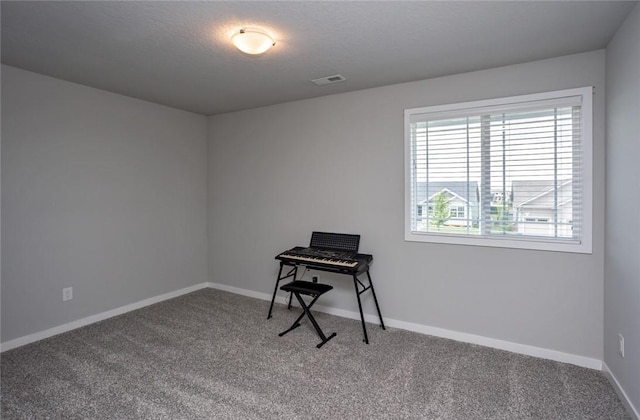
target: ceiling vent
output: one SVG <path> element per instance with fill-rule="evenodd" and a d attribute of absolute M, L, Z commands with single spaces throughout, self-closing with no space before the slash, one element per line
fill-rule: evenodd
<path fill-rule="evenodd" d="M 346 79 L 345 77 L 339 74 L 334 75 L 321 78 L 310 80 L 317 85 L 323 85 L 345 81 Z"/>

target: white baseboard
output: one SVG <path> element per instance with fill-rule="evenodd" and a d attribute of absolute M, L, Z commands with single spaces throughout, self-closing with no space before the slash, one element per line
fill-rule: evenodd
<path fill-rule="evenodd" d="M 603 361 L 603 372 L 613 387 L 620 399 L 623 403 L 634 420 L 640 420 L 640 414 L 638 410 L 633 404 L 613 373 L 612 373 L 607 364 Z"/>
<path fill-rule="evenodd" d="M 425 325 L 392 319 L 384 317 L 384 321 L 387 326 L 453 340 L 473 344 L 504 350 L 520 354 L 541 358 L 598 370 L 603 369 L 601 360 L 543 348 L 500 340 L 472 334 L 459 332 Z M 238 294 L 265 300 L 271 300 L 271 295 L 214 283 L 209 283 L 212 288 L 223 290 Z M 360 320 L 360 315 L 356 312 L 328 307 L 317 304 L 314 309 L 321 312 L 346 318 Z M 365 321 L 379 325 L 378 315 L 365 314 Z M 284 296 L 278 296 L 275 300 L 279 303 L 286 303 Z"/>
<path fill-rule="evenodd" d="M 600 370 L 602 369 L 602 360 L 526 345 L 465 333 L 414 323 L 385 318 L 385 325 L 391 327 L 454 340 L 509 351 L 516 353 L 572 364 L 584 367 Z M 100 321 L 128 312 L 191 292 L 208 287 L 258 299 L 271 301 L 271 294 L 257 292 L 217 283 L 207 282 L 164 294 L 65 324 L 36 333 L 25 336 L 0 344 L 0 351 L 5 351 Z M 351 319 L 360 320 L 359 313 L 320 305 L 315 305 L 314 309 L 329 314 Z M 376 324 L 380 322 L 376 315 L 365 314 L 365 321 Z M 279 303 L 286 303 L 284 297 L 280 296 L 276 298 Z"/>
<path fill-rule="evenodd" d="M 270 301 L 273 295 L 270 294 L 258 292 L 217 283 L 212 283 L 210 282 L 206 284 L 208 287 L 229 292 L 240 295 Z M 277 297 L 277 303 L 285 303 L 282 298 Z"/>
<path fill-rule="evenodd" d="M 157 303 L 205 288 L 212 287 L 207 283 L 203 283 L 192 286 L 150 298 L 91 316 L 39 332 L 8 341 L 0 344 L 0 352 L 6 351 L 47 338 L 66 332 L 91 324 Z"/>
<path fill-rule="evenodd" d="M 483 346 L 512 352 L 539 358 L 572 364 L 583 367 L 599 370 L 602 368 L 602 361 L 597 359 L 572 354 L 544 348 L 517 343 L 466 333 L 401 321 L 390 319 L 386 322 L 389 326 L 430 335 Z"/>

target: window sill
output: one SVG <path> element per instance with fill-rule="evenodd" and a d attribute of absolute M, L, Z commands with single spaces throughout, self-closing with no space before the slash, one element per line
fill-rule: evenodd
<path fill-rule="evenodd" d="M 476 246 L 507 248 L 518 249 L 573 253 L 592 254 L 592 247 L 590 242 L 579 242 L 567 240 L 563 242 L 541 238 L 516 239 L 507 237 L 475 237 L 445 234 L 410 231 L 405 233 L 405 241 L 412 242 L 435 243 L 453 245 Z"/>

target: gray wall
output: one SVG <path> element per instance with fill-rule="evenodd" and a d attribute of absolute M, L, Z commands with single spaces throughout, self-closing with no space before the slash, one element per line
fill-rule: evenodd
<path fill-rule="evenodd" d="M 640 219 L 636 216 L 640 207 L 640 179 L 638 168 L 640 156 L 640 6 L 636 6 L 607 48 L 607 78 L 606 195 L 606 232 L 604 296 L 604 361 L 622 386 L 635 408 L 640 410 Z M 625 342 L 625 359 L 618 356 L 618 333 L 624 334 Z"/>
<path fill-rule="evenodd" d="M 372 272 L 383 315 L 388 318 L 601 359 L 603 322 L 604 124 L 605 51 L 588 53 L 471 73 L 342 94 L 209 117 L 209 281 L 266 294 L 271 293 L 277 272 L 276 254 L 290 246 L 307 244 L 313 230 L 362 234 L 361 251 L 375 254 Z M 404 242 L 403 237 L 403 110 L 407 108 L 579 87 L 595 85 L 594 252 L 590 255 Z M 352 282 L 322 273 L 326 281 L 336 286 L 336 292 L 323 297 L 324 304 L 346 310 L 357 311 Z M 365 312 L 374 314 L 372 304 L 368 300 Z"/>
<path fill-rule="evenodd" d="M 2 66 L 2 330 L 3 342 L 162 294 L 207 281 L 206 250 L 206 123 L 206 117 L 129 98 L 8 67 Z M 62 287 L 73 287 L 74 299 L 62 302 Z"/>

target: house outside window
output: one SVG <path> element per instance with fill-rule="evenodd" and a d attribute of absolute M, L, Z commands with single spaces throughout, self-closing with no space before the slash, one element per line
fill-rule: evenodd
<path fill-rule="evenodd" d="M 454 227 L 477 228 L 478 218 L 478 185 L 474 182 L 469 183 L 465 182 L 433 182 L 428 184 L 420 184 L 417 207 L 417 212 L 420 216 L 416 222 L 424 229 L 428 229 L 428 225 L 438 231 L 442 231 L 444 227 Z"/>
<path fill-rule="evenodd" d="M 411 241 L 506 247 L 587 253 L 591 253 L 592 149 L 592 87 L 514 97 L 405 110 L 405 239 Z"/>

